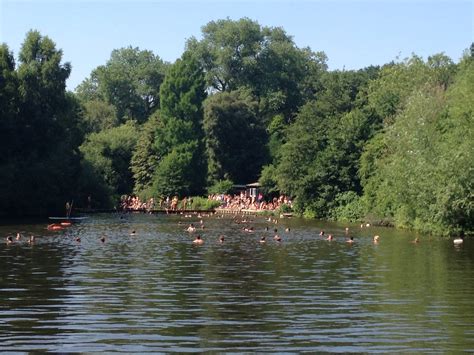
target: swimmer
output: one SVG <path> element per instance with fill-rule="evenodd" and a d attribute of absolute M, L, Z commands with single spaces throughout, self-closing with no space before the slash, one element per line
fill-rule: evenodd
<path fill-rule="evenodd" d="M 351 244 L 355 242 L 353 237 L 351 236 L 349 240 L 345 241 L 348 243 L 352 243 Z"/>
<path fill-rule="evenodd" d="M 100 241 L 103 243 L 105 243 L 106 239 L 105 236 L 101 236 Z"/>
<path fill-rule="evenodd" d="M 200 235 L 197 235 L 194 241 L 193 240 L 193 244 L 203 244 L 204 241 L 201 239 Z"/>
<path fill-rule="evenodd" d="M 279 235 L 276 235 L 275 234 L 274 239 L 276 242 L 281 242 L 282 239 L 281 238 Z"/>
<path fill-rule="evenodd" d="M 13 243 L 13 237 L 11 236 L 7 236 L 6 239 L 6 243 L 9 244 Z"/>
<path fill-rule="evenodd" d="M 332 241 L 333 239 L 333 235 L 331 234 L 330 233 L 326 239 L 328 241 Z"/>
<path fill-rule="evenodd" d="M 325 233 L 324 230 L 321 230 L 319 234 L 319 236 L 323 237 Z"/>
<path fill-rule="evenodd" d="M 264 236 L 262 236 L 259 242 L 263 244 L 264 243 L 266 243 L 266 237 Z"/>
<path fill-rule="evenodd" d="M 285 232 L 288 232 L 286 233 L 290 232 L 290 228 L 287 227 L 285 230 Z"/>
<path fill-rule="evenodd" d="M 416 236 L 415 240 L 414 240 L 410 242 L 416 244 L 420 242 L 419 238 L 417 237 Z"/>
<path fill-rule="evenodd" d="M 345 233 L 348 234 L 349 233 L 349 229 L 347 226 L 345 229 Z"/>
<path fill-rule="evenodd" d="M 375 235 L 373 238 L 373 243 L 376 244 L 379 242 L 380 236 L 379 235 Z"/>
<path fill-rule="evenodd" d="M 224 235 L 221 235 L 219 238 L 219 243 L 224 243 L 225 238 Z"/>
<path fill-rule="evenodd" d="M 35 236 L 33 235 L 31 235 L 28 241 L 29 244 L 33 244 L 35 241 Z"/>
<path fill-rule="evenodd" d="M 269 229 L 267 225 L 265 228 L 265 231 L 268 231 Z"/>
<path fill-rule="evenodd" d="M 132 236 L 135 236 L 136 235 L 136 231 L 135 230 L 131 230 L 133 231 L 129 234 Z"/>
<path fill-rule="evenodd" d="M 78 237 L 74 240 L 79 243 L 81 242 L 81 238 L 79 237 Z"/>
<path fill-rule="evenodd" d="M 197 229 L 193 226 L 195 225 L 191 223 L 188 227 L 187 230 L 189 232 L 193 232 Z"/>
<path fill-rule="evenodd" d="M 464 237 L 462 234 L 461 236 L 454 239 L 453 242 L 455 245 L 459 245 L 463 243 L 464 241 Z"/>
<path fill-rule="evenodd" d="M 21 240 L 21 235 L 22 234 L 18 233 L 16 235 L 16 240 L 19 241 Z"/>

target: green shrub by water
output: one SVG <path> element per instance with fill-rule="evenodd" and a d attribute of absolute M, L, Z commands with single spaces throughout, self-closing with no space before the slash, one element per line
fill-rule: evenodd
<path fill-rule="evenodd" d="M 207 199 L 209 198 L 201 197 L 192 197 L 192 201 L 191 208 L 193 210 L 212 210 L 220 206 L 220 202 L 219 201 L 211 200 Z"/>

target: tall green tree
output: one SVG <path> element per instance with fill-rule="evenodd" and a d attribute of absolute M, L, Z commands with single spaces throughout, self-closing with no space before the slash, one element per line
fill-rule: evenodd
<path fill-rule="evenodd" d="M 203 137 L 202 124 L 203 111 L 202 104 L 207 96 L 205 89 L 204 74 L 201 66 L 197 60 L 186 51 L 180 60 L 179 58 L 170 69 L 161 87 L 160 94 L 160 100 L 161 106 L 160 115 L 165 118 L 174 118 L 181 121 L 190 123 L 189 131 L 198 139 Z M 182 138 L 187 141 L 187 136 Z"/>
<path fill-rule="evenodd" d="M 286 131 L 286 143 L 281 147 L 280 158 L 276 167 L 276 180 L 281 191 L 295 197 L 296 209 L 309 215 L 320 217 L 328 217 L 331 213 L 331 209 L 336 208 L 337 195 L 350 191 L 360 193 L 360 182 L 357 174 L 360 154 L 364 143 L 377 129 L 380 125 L 374 113 L 365 107 L 367 100 L 366 88 L 371 79 L 377 75 L 377 70 L 368 69 L 357 71 L 332 72 L 324 75 L 320 92 L 316 99 L 312 100 L 302 107 L 295 121 Z"/>
<path fill-rule="evenodd" d="M 99 205 L 110 207 L 114 205 L 114 201 L 117 201 L 120 195 L 131 194 L 133 187 L 133 177 L 130 168 L 130 164 L 132 157 L 132 153 L 137 143 L 138 135 L 138 130 L 135 122 L 129 121 L 123 125 L 99 132 L 90 134 L 80 148 L 83 158 L 82 163 L 83 171 L 80 181 L 80 188 L 85 196 L 91 196 Z"/>
<path fill-rule="evenodd" d="M 130 168 L 133 174 L 134 182 L 134 192 L 145 199 L 149 198 L 153 196 L 153 191 L 150 190 L 156 168 L 161 158 L 161 157 L 158 153 L 155 143 L 156 131 L 159 124 L 159 115 L 157 111 L 150 117 L 148 121 L 144 123 L 140 129 L 138 140 L 132 156 Z"/>
<path fill-rule="evenodd" d="M 473 233 L 474 227 L 474 169 L 472 165 L 474 157 L 474 54 L 469 56 L 465 56 L 459 66 L 459 71 L 454 78 L 454 82 L 447 91 L 447 104 L 443 123 L 440 128 L 443 135 L 439 141 L 440 149 L 440 160 L 445 163 L 440 166 L 442 179 L 437 181 L 437 202 L 441 223 L 448 226 L 449 230 L 455 232 L 464 231 Z"/>
<path fill-rule="evenodd" d="M 205 184 L 206 168 L 202 140 L 204 135 L 202 130 L 203 102 L 206 97 L 204 75 L 201 66 L 197 60 L 187 52 L 175 62 L 169 70 L 160 90 L 160 101 L 161 107 L 159 117 L 156 122 L 156 127 L 154 141 L 154 146 L 149 152 L 157 155 L 158 161 L 151 184 L 145 181 L 140 182 L 144 185 L 151 185 L 155 194 L 163 196 L 169 194 L 170 189 L 181 195 L 196 194 L 202 192 Z M 179 171 L 180 179 L 175 177 Z M 172 167 L 177 168 L 174 173 Z M 142 159 L 151 160 L 144 157 Z"/>
<path fill-rule="evenodd" d="M 313 95 L 319 86 L 316 82 L 309 82 L 308 78 L 312 77 L 316 81 L 319 75 L 326 70 L 326 56 L 322 52 L 316 53 L 307 48 L 301 49 L 297 47 L 290 36 L 281 28 L 262 27 L 258 23 L 247 18 L 243 18 L 235 21 L 227 19 L 210 22 L 202 28 L 202 40 L 191 38 L 187 43 L 187 49 L 200 60 L 205 70 L 207 84 L 211 92 L 228 92 L 240 89 L 250 89 L 259 104 L 260 117 L 267 125 L 274 115 L 283 113 L 286 120 L 290 120 L 308 95 Z"/>
<path fill-rule="evenodd" d="M 187 50 L 197 56 L 200 60 L 206 73 L 206 79 L 207 83 L 213 90 L 222 92 L 235 90 L 242 86 L 247 84 L 257 66 L 257 59 L 264 37 L 261 27 L 258 23 L 247 18 L 243 18 L 235 21 L 229 19 L 213 21 L 202 27 L 202 33 L 203 39 L 199 41 L 192 37 L 187 43 Z"/>
<path fill-rule="evenodd" d="M 20 143 L 16 138 L 16 132 L 18 128 L 16 122 L 18 118 L 18 112 L 19 98 L 17 74 L 15 70 L 15 64 L 13 55 L 6 44 L 2 44 L 0 47 L 0 150 L 2 153 L 0 157 L 0 162 L 3 162 L 7 160 L 15 154 Z"/>
<path fill-rule="evenodd" d="M 240 183 L 255 182 L 264 163 L 267 159 L 266 142 L 266 134 L 264 128 L 258 121 L 256 115 L 256 104 L 250 95 L 241 92 L 235 91 L 228 93 L 220 93 L 212 96 L 205 102 L 204 127 L 206 138 L 206 150 L 208 158 L 209 183 L 212 184 L 225 179 Z"/>
<path fill-rule="evenodd" d="M 163 157 L 160 161 L 155 172 L 152 184 L 152 190 L 155 196 L 157 195 L 161 197 L 168 196 L 184 196 L 192 194 L 196 187 L 192 187 L 195 182 L 194 171 L 192 168 L 193 162 L 201 157 L 197 155 L 198 149 L 198 142 L 194 140 L 173 147 L 171 151 Z M 202 185 L 198 188 L 202 189 Z"/>
<path fill-rule="evenodd" d="M 79 115 L 79 106 L 74 97 L 66 93 L 65 84 L 71 70 L 70 63 L 62 63 L 62 51 L 57 49 L 52 40 L 36 31 L 29 31 L 19 53 L 19 65 L 15 73 L 12 72 L 14 64 L 4 45 L 1 51 L 1 59 L 2 75 L 5 80 L 0 89 L 0 98 L 9 100 L 2 104 L 2 125 L 5 129 L 1 134 L 8 134 L 5 141 L 9 145 L 0 161 L 0 177 L 3 197 L 0 203 L 0 213 L 17 214 L 41 214 L 58 210 L 63 211 L 64 201 L 69 200 L 75 196 L 77 191 L 74 181 L 79 169 L 79 157 L 76 144 L 83 139 L 78 127 Z"/>
<path fill-rule="evenodd" d="M 116 110 L 114 106 L 104 101 L 93 99 L 95 100 L 85 101 L 82 104 L 82 120 L 81 124 L 83 131 L 87 134 L 94 132 L 99 132 L 102 130 L 108 129 L 119 126 L 120 122 L 117 118 Z"/>
<path fill-rule="evenodd" d="M 143 122 L 154 112 L 159 108 L 159 91 L 168 65 L 150 51 L 129 47 L 112 50 L 111 56 L 107 63 L 94 69 L 89 78 L 83 81 L 76 90 L 82 101 L 99 100 L 111 105 L 115 108 L 117 120 L 122 123 L 130 119 Z"/>
<path fill-rule="evenodd" d="M 71 72 L 71 67 L 69 63 L 61 64 L 62 51 L 55 48 L 55 44 L 50 38 L 41 36 L 38 31 L 30 31 L 27 35 L 19 54 L 20 64 L 18 71 L 20 97 L 21 95 L 20 116 L 22 120 L 23 133 L 28 139 L 29 145 L 35 148 L 38 154 L 49 152 L 54 143 L 64 139 L 61 124 L 65 117 L 68 109 L 65 88 L 65 83 Z M 24 147 L 32 153 L 32 148 Z"/>
<path fill-rule="evenodd" d="M 467 94 L 473 87 L 463 79 L 472 77 L 472 67 L 465 64 L 457 77 L 452 76 L 455 71 L 451 62 L 440 55 L 428 59 L 427 63 L 417 63 L 421 71 L 413 74 L 420 80 L 404 88 L 397 108 L 397 112 L 390 120 L 385 130 L 369 143 L 361 159 L 360 172 L 364 186 L 364 198 L 370 212 L 380 217 L 391 218 L 397 226 L 447 234 L 460 229 L 467 230 L 472 227 L 470 216 L 472 216 L 472 169 L 465 169 L 468 160 L 473 158 L 472 142 L 472 109 L 469 100 L 458 100 L 460 92 Z M 391 83 L 385 76 L 381 90 L 385 90 L 389 87 L 399 87 L 400 83 Z M 414 69 L 409 66 L 402 66 L 398 69 L 401 75 L 406 75 Z M 433 58 L 437 58 L 433 66 Z M 455 82 L 450 86 L 454 78 Z"/>
<path fill-rule="evenodd" d="M 372 81 L 368 89 L 368 103 L 377 113 L 381 117 L 390 125 L 392 117 L 397 113 L 397 110 L 403 109 L 414 89 L 426 84 L 443 85 L 445 88 L 453 76 L 456 68 L 451 59 L 443 54 L 438 54 L 429 58 L 426 63 L 421 57 L 415 55 L 400 62 L 396 63 L 392 63 L 383 67 L 377 80 Z"/>

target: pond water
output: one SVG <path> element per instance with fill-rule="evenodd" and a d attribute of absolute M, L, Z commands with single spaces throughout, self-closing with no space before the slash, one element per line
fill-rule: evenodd
<path fill-rule="evenodd" d="M 203 217 L 205 229 L 199 231 L 205 242 L 199 246 L 192 245 L 193 236 L 184 231 L 189 223 L 200 225 L 198 217 L 136 214 L 91 215 L 86 221 L 61 231 L 51 232 L 44 229 L 48 222 L 0 225 L 0 347 L 2 351 L 93 352 L 97 351 L 154 352 L 441 352 L 474 351 L 474 241 L 468 239 L 458 248 L 449 239 L 421 236 L 420 243 L 410 243 L 416 235 L 395 229 L 349 226 L 355 243 L 346 243 L 345 225 L 298 219 L 281 219 L 278 224 L 269 223 L 264 217 L 250 217 L 256 233 L 245 233 L 232 217 Z M 34 245 L 23 241 L 5 244 L 5 235 L 19 232 L 38 235 Z M 318 236 L 321 229 L 336 236 L 330 243 Z M 275 226 L 283 240 L 280 244 L 272 239 Z M 372 238 L 376 233 L 381 236 L 380 242 L 374 246 Z M 268 235 L 267 243 L 259 244 L 261 235 Z M 217 243 L 220 234 L 225 234 L 224 244 Z M 98 239 L 103 235 L 107 236 L 104 244 Z"/>

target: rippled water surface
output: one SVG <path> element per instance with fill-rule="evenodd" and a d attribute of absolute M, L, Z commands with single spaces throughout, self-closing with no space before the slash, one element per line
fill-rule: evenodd
<path fill-rule="evenodd" d="M 106 351 L 141 352 L 322 352 L 474 352 L 474 241 L 467 239 L 461 247 L 455 247 L 450 239 L 422 236 L 419 244 L 410 243 L 416 235 L 390 229 L 349 227 L 355 243 L 346 243 L 345 225 L 282 218 L 276 226 L 259 217 L 250 217 L 256 233 L 247 233 L 231 218 L 202 217 L 206 229 L 198 231 L 206 242 L 201 246 L 192 245 L 193 236 L 183 230 L 190 223 L 200 224 L 198 217 L 135 214 L 125 215 L 96 215 L 63 231 L 51 232 L 45 230 L 46 222 L 0 226 L 0 350 L 7 351 L 36 351 L 83 352 Z M 17 231 L 38 236 L 33 246 L 24 240 L 7 245 L 4 237 Z M 321 229 L 336 236 L 330 243 L 317 235 Z M 272 239 L 275 226 L 283 240 L 279 244 Z M 381 242 L 374 246 L 371 236 L 381 234 Z M 259 244 L 259 238 L 267 234 L 267 243 Z M 225 234 L 224 244 L 217 243 L 220 234 Z M 105 244 L 98 239 L 104 235 Z"/>

